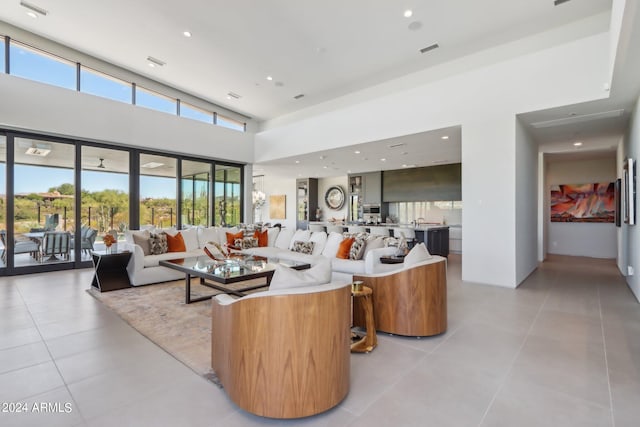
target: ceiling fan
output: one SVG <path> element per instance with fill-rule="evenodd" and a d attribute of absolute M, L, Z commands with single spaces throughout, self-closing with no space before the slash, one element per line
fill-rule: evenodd
<path fill-rule="evenodd" d="M 106 168 L 103 163 L 104 159 L 105 158 L 99 158 L 100 162 L 98 166 L 96 167 L 98 168 L 102 168 L 102 169 Z"/>

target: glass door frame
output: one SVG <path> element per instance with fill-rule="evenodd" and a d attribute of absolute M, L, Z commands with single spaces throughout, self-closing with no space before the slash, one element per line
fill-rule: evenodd
<path fill-rule="evenodd" d="M 61 143 L 74 146 L 74 217 L 77 221 L 81 218 L 82 200 L 81 184 L 82 164 L 82 146 L 92 146 L 129 152 L 129 229 L 140 229 L 139 214 L 140 188 L 139 184 L 140 170 L 140 155 L 144 153 L 172 157 L 177 160 L 176 175 L 176 182 L 177 212 L 182 212 L 182 190 L 181 185 L 182 161 L 185 160 L 210 164 L 209 173 L 209 218 L 207 226 L 213 226 L 215 221 L 215 173 L 217 165 L 238 168 L 240 175 L 240 203 L 239 207 L 241 223 L 244 219 L 245 175 L 245 164 L 222 161 L 206 157 L 195 157 L 191 155 L 182 155 L 170 152 L 149 150 L 142 148 L 53 136 L 47 134 L 8 129 L 0 129 L 0 135 L 5 136 L 6 148 L 5 170 L 6 196 L 6 223 L 7 261 L 4 268 L 0 268 L 0 276 L 7 276 L 94 267 L 92 261 L 82 261 L 81 254 L 81 245 L 74 245 L 72 262 L 34 265 L 16 267 L 13 256 L 13 245 L 15 216 L 15 138 L 26 138 L 55 143 Z M 72 234 L 75 241 L 80 242 L 80 227 L 76 227 Z M 182 218 L 178 213 L 176 227 L 182 228 Z"/>

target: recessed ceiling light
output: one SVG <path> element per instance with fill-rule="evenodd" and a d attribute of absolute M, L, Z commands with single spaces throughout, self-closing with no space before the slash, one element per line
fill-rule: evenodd
<path fill-rule="evenodd" d="M 358 150 L 354 151 L 355 154 L 359 154 L 362 153 Z"/>
<path fill-rule="evenodd" d="M 441 139 L 446 140 L 450 139 L 449 138 L 449 136 L 445 135 L 441 137 Z"/>
<path fill-rule="evenodd" d="M 572 144 L 577 147 L 579 147 L 583 145 L 583 143 L 579 141 L 575 142 Z"/>
<path fill-rule="evenodd" d="M 192 37 L 192 33 L 189 31 L 185 31 L 184 30 L 183 35 L 188 38 Z"/>
<path fill-rule="evenodd" d="M 272 76 L 268 76 L 265 78 L 269 81 L 272 81 L 273 79 L 273 77 Z"/>
<path fill-rule="evenodd" d="M 301 162 L 298 160 L 296 160 L 295 163 L 298 164 Z"/>
<path fill-rule="evenodd" d="M 414 164 L 403 164 L 402 167 L 405 168 L 413 168 L 417 166 Z"/>
<path fill-rule="evenodd" d="M 328 166 L 324 165 L 326 166 L 323 166 L 323 169 L 328 169 Z"/>
<path fill-rule="evenodd" d="M 162 166 L 164 166 L 164 163 L 156 162 L 152 162 L 154 161 L 146 163 L 142 165 L 141 166 L 141 167 L 146 168 L 156 168 Z"/>
<path fill-rule="evenodd" d="M 409 9 L 404 11 L 404 17 L 408 18 L 412 16 L 413 14 L 412 10 Z"/>
<path fill-rule="evenodd" d="M 386 160 L 386 158 L 381 158 L 380 161 L 385 162 Z"/>
<path fill-rule="evenodd" d="M 30 17 L 36 19 L 37 19 L 37 14 L 34 12 L 27 12 L 26 14 Z"/>

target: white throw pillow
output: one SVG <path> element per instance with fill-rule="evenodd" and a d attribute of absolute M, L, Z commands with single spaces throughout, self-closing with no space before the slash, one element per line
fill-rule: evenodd
<path fill-rule="evenodd" d="M 219 238 L 218 227 L 207 227 L 209 228 L 204 228 L 200 230 L 199 239 L 199 247 L 203 248 L 208 242 L 213 242 L 220 243 Z"/>
<path fill-rule="evenodd" d="M 409 267 L 420 263 L 428 260 L 432 258 L 432 255 L 428 251 L 424 243 L 420 243 L 413 248 L 404 258 L 404 263 L 405 267 Z"/>
<path fill-rule="evenodd" d="M 268 228 L 267 232 L 268 234 L 268 246 L 270 247 L 274 247 L 275 245 L 276 239 L 280 232 L 280 228 L 278 227 L 271 227 L 273 228 Z"/>
<path fill-rule="evenodd" d="M 326 232 L 322 231 L 312 232 L 310 237 L 309 242 L 313 242 L 314 244 L 312 255 L 320 255 L 324 248 L 327 240 L 327 236 Z"/>
<path fill-rule="evenodd" d="M 180 231 L 184 241 L 186 250 L 189 252 L 199 248 L 198 239 L 198 229 L 194 227 L 186 229 Z"/>
<path fill-rule="evenodd" d="M 365 248 L 364 253 L 362 258 L 364 259 L 371 250 L 385 247 L 385 242 L 383 237 L 381 236 L 372 236 L 367 239 Z"/>
<path fill-rule="evenodd" d="M 289 229 L 281 229 L 276 239 L 274 246 L 277 248 L 285 250 L 289 249 L 293 235 L 293 230 Z"/>
<path fill-rule="evenodd" d="M 281 265 L 277 265 L 270 285 L 269 290 L 277 290 L 308 286 L 314 286 L 329 283 L 331 280 L 331 265 L 328 259 L 320 260 L 315 266 L 307 270 L 297 270 Z"/>
<path fill-rule="evenodd" d="M 322 255 L 328 258 L 335 258 L 340 244 L 345 237 L 340 233 L 335 232 L 331 232 L 328 237 L 323 250 Z"/>
<path fill-rule="evenodd" d="M 303 242 L 308 242 L 310 238 L 311 234 L 309 230 L 296 230 L 290 242 L 288 249 L 292 250 L 293 248 L 294 242 L 298 241 Z"/>

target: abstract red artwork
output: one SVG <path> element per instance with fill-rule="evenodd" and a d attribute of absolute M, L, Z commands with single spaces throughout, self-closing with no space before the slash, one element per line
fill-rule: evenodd
<path fill-rule="evenodd" d="M 615 183 L 574 184 L 552 185 L 550 206 L 551 222 L 596 222 L 613 223 L 615 220 Z"/>

